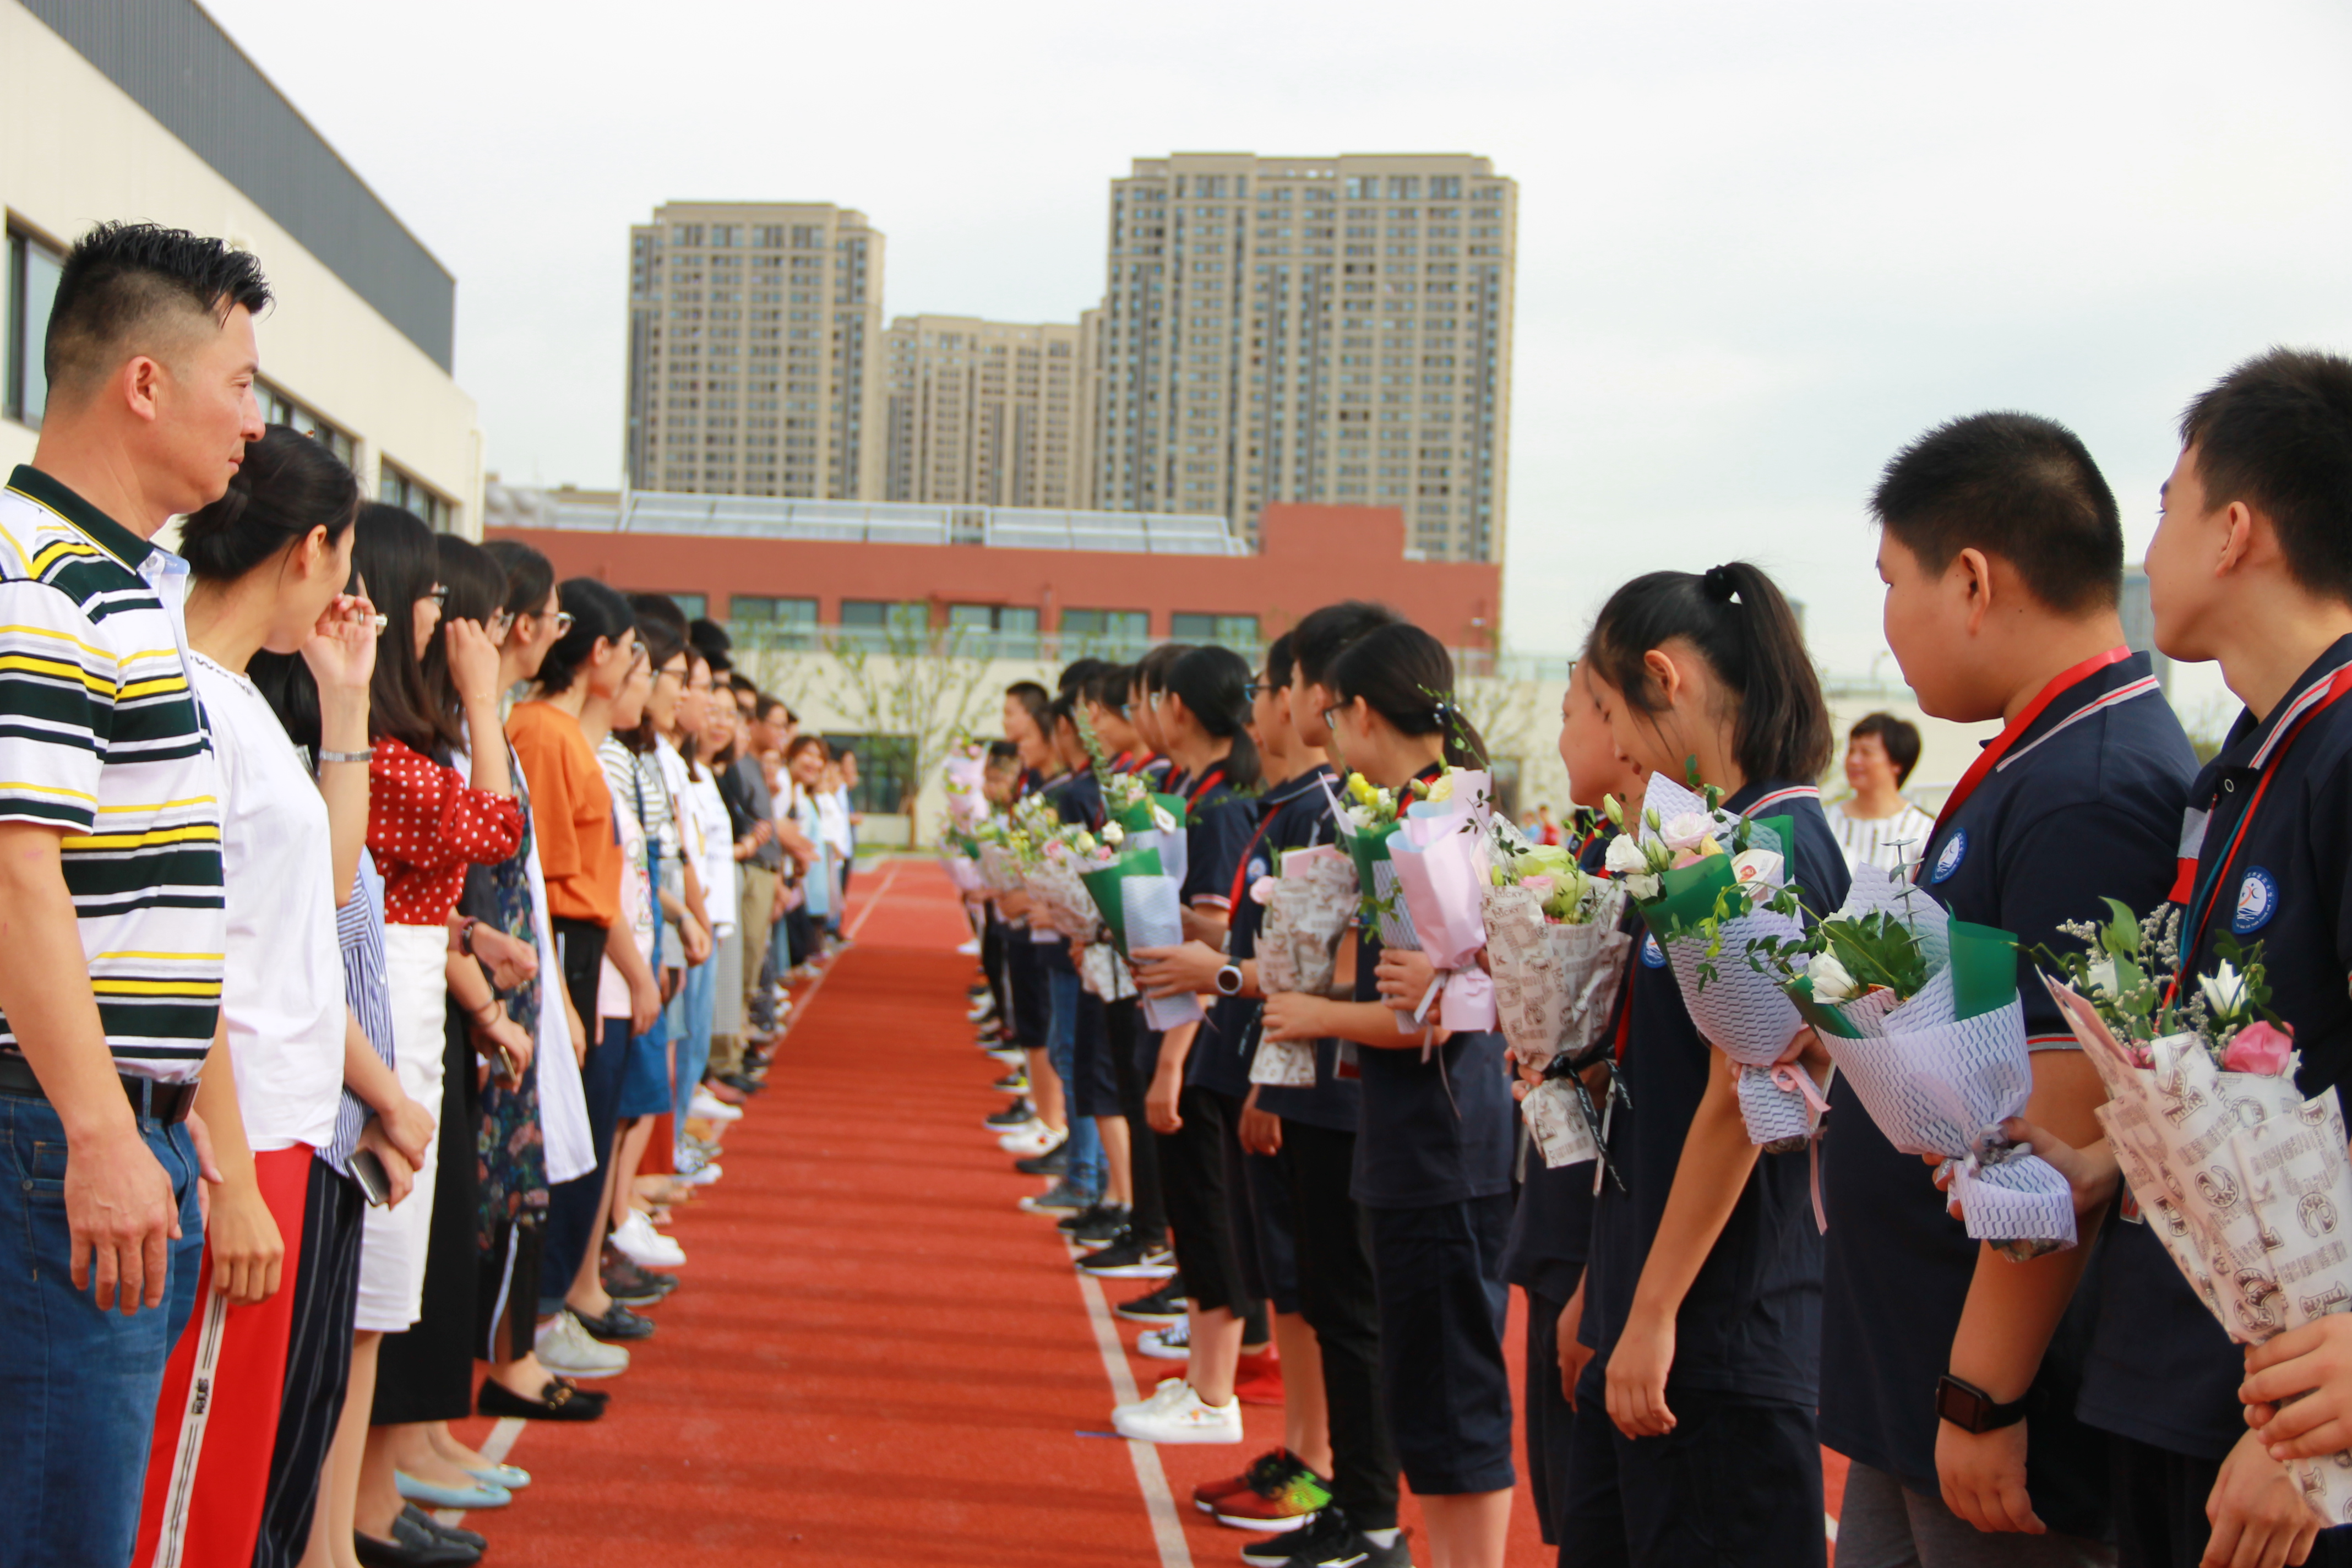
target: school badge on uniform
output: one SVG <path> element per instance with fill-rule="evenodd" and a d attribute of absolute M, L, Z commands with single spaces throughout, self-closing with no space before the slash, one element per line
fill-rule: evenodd
<path fill-rule="evenodd" d="M 1931 881 L 1937 885 L 1945 882 L 1956 872 L 1965 857 L 1968 847 L 1968 833 L 1964 827 L 1956 831 L 1937 858 L 1931 874 Z"/>
<path fill-rule="evenodd" d="M 1641 960 L 1645 965 L 1654 969 L 1664 967 L 1667 961 L 1664 952 L 1654 933 L 1646 934 L 1640 952 Z"/>
<path fill-rule="evenodd" d="M 2242 936 L 2252 933 L 2268 923 L 2275 912 L 2279 896 L 2275 880 L 2264 868 L 2255 867 L 2249 869 L 2241 884 L 2231 921 L 2232 933 Z"/>

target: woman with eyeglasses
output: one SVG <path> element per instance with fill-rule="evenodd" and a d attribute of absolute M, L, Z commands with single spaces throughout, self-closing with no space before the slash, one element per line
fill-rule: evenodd
<path fill-rule="evenodd" d="M 436 540 L 425 523 L 396 507 L 363 505 L 356 525 L 354 565 L 387 619 L 372 679 L 369 849 L 384 879 L 385 948 L 396 1072 L 411 1099 L 431 1109 L 444 1106 L 449 924 L 469 866 L 506 858 L 520 843 L 521 822 L 504 747 L 478 747 L 462 773 L 448 759 L 463 752 L 467 730 L 486 733 L 499 725 L 498 653 L 479 620 L 443 618 Z M 439 1137 L 453 1130 L 440 1126 L 408 1204 L 369 1213 L 357 1321 L 362 1331 L 399 1334 L 420 1321 L 426 1282 Z M 395 1435 L 375 1425 L 362 1463 L 355 1524 L 358 1533 L 390 1553 L 415 1544 L 403 1539 Z M 442 640 L 465 723 L 434 700 L 423 657 L 437 636 Z"/>

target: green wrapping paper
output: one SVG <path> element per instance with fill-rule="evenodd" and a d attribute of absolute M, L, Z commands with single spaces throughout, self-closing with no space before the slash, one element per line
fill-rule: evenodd
<path fill-rule="evenodd" d="M 1168 814 L 1174 823 L 1177 831 L 1182 831 L 1187 825 L 1188 806 L 1182 796 L 1164 794 L 1152 794 L 1147 800 L 1113 815 L 1112 820 L 1118 821 L 1124 831 L 1131 833 L 1154 831 L 1158 827 L 1152 816 L 1151 806 L 1156 805 Z"/>
<path fill-rule="evenodd" d="M 1092 898 L 1123 959 L 1132 960 L 1127 950 L 1124 900 L 1118 885 L 1129 877 L 1165 875 L 1157 847 L 1124 851 L 1096 869 L 1080 873 L 1080 879 Z"/>
<path fill-rule="evenodd" d="M 1965 1020 L 2003 1008 L 2017 996 L 2017 939 L 2012 933 L 1954 920 L 1948 927 L 1954 987 L 1956 1020 Z"/>

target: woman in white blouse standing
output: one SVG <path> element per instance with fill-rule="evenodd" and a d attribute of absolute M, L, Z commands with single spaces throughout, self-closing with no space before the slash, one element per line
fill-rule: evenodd
<path fill-rule="evenodd" d="M 1850 731 L 1843 768 L 1853 795 L 1824 806 L 1824 814 L 1851 866 L 1871 865 L 1900 877 L 1916 861 L 1931 833 L 1935 820 L 1899 793 L 1919 760 L 1922 741 L 1916 726 L 1891 714 L 1877 711 L 1858 721 Z"/>

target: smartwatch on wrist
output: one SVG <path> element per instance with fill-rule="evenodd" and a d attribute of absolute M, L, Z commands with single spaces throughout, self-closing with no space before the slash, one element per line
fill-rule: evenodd
<path fill-rule="evenodd" d="M 1998 1403 L 1984 1390 L 1948 1373 L 1939 1379 L 1935 1400 L 1938 1417 L 1969 1433 L 1979 1435 L 2012 1426 L 2025 1418 L 2027 1400 L 2023 1398 L 2006 1404 Z"/>
<path fill-rule="evenodd" d="M 1237 964 L 1228 962 L 1217 971 L 1214 977 L 1215 989 L 1223 996 L 1236 996 L 1241 993 L 1244 978 L 1243 972 Z"/>

